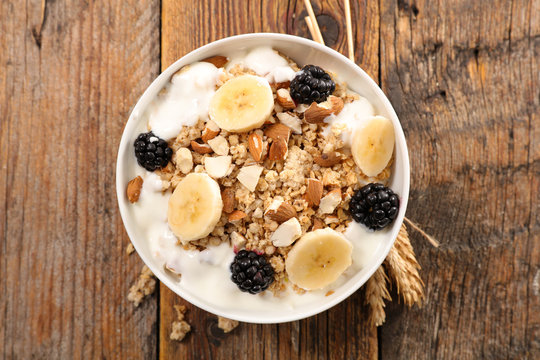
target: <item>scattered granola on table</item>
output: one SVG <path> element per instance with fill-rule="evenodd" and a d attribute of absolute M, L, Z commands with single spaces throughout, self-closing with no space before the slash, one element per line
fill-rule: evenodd
<path fill-rule="evenodd" d="M 144 265 L 138 278 L 134 285 L 130 288 L 128 296 L 128 301 L 132 301 L 137 308 L 141 303 L 145 297 L 151 295 L 155 291 L 156 281 L 153 274 L 148 267 Z"/>
<path fill-rule="evenodd" d="M 191 330 L 190 324 L 185 321 L 185 314 L 187 310 L 184 305 L 173 305 L 177 313 L 177 321 L 172 322 L 172 327 L 170 335 L 170 340 L 182 341 L 185 337 Z"/>

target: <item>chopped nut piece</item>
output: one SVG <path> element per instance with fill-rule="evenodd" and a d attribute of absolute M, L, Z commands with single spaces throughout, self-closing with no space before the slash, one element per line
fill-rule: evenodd
<path fill-rule="evenodd" d="M 342 99 L 334 96 L 330 96 L 325 102 L 319 103 L 313 102 L 305 112 L 304 115 L 304 119 L 309 123 L 323 123 L 324 119 L 332 114 L 338 114 L 342 110 L 344 105 Z"/>
<path fill-rule="evenodd" d="M 264 148 L 263 140 L 262 140 L 261 136 L 256 133 L 251 133 L 248 139 L 248 144 L 249 150 L 252 156 L 255 161 L 261 161 L 262 156 Z"/>
<path fill-rule="evenodd" d="M 139 176 L 137 176 L 137 177 L 133 179 L 128 183 L 126 192 L 128 200 L 132 203 L 134 203 L 138 201 L 143 183 L 143 179 Z"/>
<path fill-rule="evenodd" d="M 171 273 L 179 278 L 181 277 L 181 273 L 168 264 L 164 264 L 163 266 L 166 271 L 167 272 Z"/>
<path fill-rule="evenodd" d="M 223 205 L 223 211 L 228 214 L 234 211 L 235 206 L 235 202 L 234 191 L 232 188 L 226 188 L 221 193 Z"/>
<path fill-rule="evenodd" d="M 212 178 L 217 179 L 226 176 L 228 172 L 231 165 L 232 160 L 232 156 L 219 156 L 215 157 L 205 157 L 204 164 L 206 171 Z"/>
<path fill-rule="evenodd" d="M 283 109 L 287 110 L 291 110 L 295 108 L 296 106 L 290 94 L 288 89 L 282 88 L 281 88 L 277 90 L 276 95 L 276 99 L 278 104 L 283 107 Z"/>
<path fill-rule="evenodd" d="M 220 316 L 218 316 L 218 327 L 224 331 L 224 333 L 228 333 L 235 329 L 239 324 L 239 322 L 235 320 L 228 319 Z"/>
<path fill-rule="evenodd" d="M 329 214 L 333 213 L 333 212 L 342 199 L 341 195 L 341 191 L 340 189 L 336 189 L 331 191 L 325 196 L 321 199 L 319 207 L 319 211 L 323 214 Z"/>
<path fill-rule="evenodd" d="M 331 153 L 324 153 L 320 156 L 314 158 L 314 162 L 321 166 L 326 167 L 330 167 L 339 163 L 342 161 L 341 157 L 339 156 L 334 152 L 329 152 Z"/>
<path fill-rule="evenodd" d="M 309 206 L 314 206 L 312 205 L 318 206 L 323 192 L 323 185 L 321 181 L 317 179 L 309 178 L 307 181 L 306 201 L 307 201 Z"/>
<path fill-rule="evenodd" d="M 277 199 L 270 205 L 265 214 L 267 216 L 271 219 L 280 223 L 288 220 L 292 218 L 297 216 L 296 209 L 290 204 L 281 200 Z"/>
<path fill-rule="evenodd" d="M 277 229 L 272 235 L 270 239 L 275 247 L 283 247 L 291 245 L 294 241 L 300 237 L 302 233 L 301 225 L 296 218 L 291 218 L 285 222 L 280 225 Z"/>
<path fill-rule="evenodd" d="M 288 152 L 288 146 L 286 141 L 282 138 L 275 139 L 270 148 L 268 156 L 268 159 L 276 161 L 277 160 L 282 160 L 286 159 Z"/>
<path fill-rule="evenodd" d="M 325 296 L 329 296 L 335 293 L 335 291 L 333 290 L 328 291 L 325 295 Z"/>
<path fill-rule="evenodd" d="M 227 57 L 218 55 L 216 56 L 214 56 L 201 60 L 203 62 L 207 62 L 212 64 L 218 68 L 220 68 L 224 66 L 229 60 Z"/>
<path fill-rule="evenodd" d="M 285 112 L 281 112 L 276 114 L 276 115 L 280 121 L 282 123 L 288 127 L 296 134 L 302 134 L 302 123 L 300 119 L 298 117 Z"/>
<path fill-rule="evenodd" d="M 219 134 L 220 130 L 216 123 L 211 120 L 209 120 L 206 124 L 205 128 L 202 133 L 201 139 L 206 143 L 210 140 L 214 138 Z"/>
<path fill-rule="evenodd" d="M 229 222 L 233 222 L 238 221 L 246 217 L 247 215 L 246 213 L 240 210 L 236 210 L 229 214 L 228 216 L 228 220 Z"/>
<path fill-rule="evenodd" d="M 324 228 L 325 226 L 324 222 L 318 218 L 314 218 L 313 223 L 312 231 L 313 231 Z"/>
<path fill-rule="evenodd" d="M 339 223 L 339 220 L 337 216 L 333 215 L 330 215 L 324 218 L 326 219 L 324 220 L 326 224 L 331 225 L 329 224 Z"/>
<path fill-rule="evenodd" d="M 183 147 L 183 148 L 178 149 L 176 152 L 175 159 L 177 168 L 184 174 L 188 174 L 192 170 L 193 166 L 193 157 L 191 151 L 188 149 Z"/>
<path fill-rule="evenodd" d="M 291 131 L 289 127 L 283 124 L 277 123 L 270 126 L 265 130 L 264 134 L 268 137 L 274 140 L 274 141 L 280 138 L 284 139 L 286 143 L 290 140 L 289 139 Z"/>
<path fill-rule="evenodd" d="M 207 154 L 212 152 L 213 151 L 211 148 L 208 144 L 200 144 L 195 141 L 191 141 L 191 146 L 194 151 L 200 154 Z"/>
<path fill-rule="evenodd" d="M 217 155 L 221 155 L 223 156 L 228 155 L 229 151 L 229 144 L 225 137 L 224 137 L 220 135 L 212 139 L 208 140 L 208 144 L 211 148 Z"/>
<path fill-rule="evenodd" d="M 234 251 L 237 251 L 243 249 L 247 241 L 245 237 L 234 230 L 230 235 L 231 243 L 233 246 Z"/>
<path fill-rule="evenodd" d="M 252 165 L 248 166 L 241 167 L 239 174 L 238 172 L 237 178 L 247 189 L 253 192 L 256 188 L 260 176 L 264 168 L 258 165 Z"/>

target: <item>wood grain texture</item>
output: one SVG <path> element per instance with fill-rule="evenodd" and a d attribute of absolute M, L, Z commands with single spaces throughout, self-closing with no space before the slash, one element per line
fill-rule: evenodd
<path fill-rule="evenodd" d="M 160 358 L 197 359 L 346 359 L 377 358 L 377 329 L 367 327 L 367 311 L 362 304 L 363 297 L 360 292 L 334 308 L 317 316 L 305 320 L 276 325 L 264 325 L 242 324 L 230 334 L 224 334 L 217 326 L 217 317 L 185 302 L 161 284 L 160 301 Z M 292 34 L 309 38 L 309 33 L 303 19 L 307 15 L 302 1 L 266 1 L 216 0 L 195 2 L 164 0 L 162 4 L 162 69 L 193 49 L 212 41 L 225 37 L 250 32 L 275 32 Z M 379 73 L 378 45 L 378 3 L 371 1 L 353 2 L 351 12 L 356 20 L 353 25 L 357 58 L 358 63 L 376 79 Z M 341 1 L 312 1 L 313 6 L 328 46 L 342 52 L 346 49 L 346 37 L 344 23 L 344 12 Z M 192 333 L 181 343 L 170 341 L 168 337 L 175 317 L 173 304 L 185 304 L 189 310 L 186 316 L 192 327 Z"/>
<path fill-rule="evenodd" d="M 425 308 L 406 311 L 396 302 L 390 306 L 387 324 L 382 327 L 380 343 L 382 358 L 442 359 L 540 359 L 540 303 L 539 299 L 540 265 L 540 180 L 540 1 L 467 1 L 382 0 L 381 7 L 381 73 L 382 85 L 401 119 L 408 141 L 412 172 L 411 193 L 407 215 L 441 242 L 441 248 L 435 249 L 412 233 L 426 287 L 427 301 Z"/>
<path fill-rule="evenodd" d="M 155 0 L 131 1 L 45 1 L 45 21 L 41 27 L 41 1 L 0 1 L 0 204 L 0 359 L 153 358 L 157 351 L 157 303 L 155 297 L 136 309 L 127 300 L 128 287 L 135 280 L 142 265 L 137 256 L 127 257 L 123 251 L 128 242 L 117 208 L 115 189 L 115 166 L 118 143 L 130 109 L 159 71 L 159 3 Z"/>

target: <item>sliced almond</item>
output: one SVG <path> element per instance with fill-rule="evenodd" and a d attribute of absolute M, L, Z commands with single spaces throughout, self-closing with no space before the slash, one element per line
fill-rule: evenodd
<path fill-rule="evenodd" d="M 284 222 L 292 218 L 297 216 L 296 209 L 290 204 L 286 202 L 281 202 L 278 207 L 272 210 L 272 206 L 267 210 L 266 215 L 272 220 L 276 221 L 280 223 Z"/>
<path fill-rule="evenodd" d="M 314 162 L 323 167 L 330 167 L 341 162 L 342 161 L 341 157 L 337 155 L 337 153 L 332 151 L 332 152 L 327 153 L 323 153 L 323 154 L 314 158 Z"/>
<path fill-rule="evenodd" d="M 214 138 L 220 133 L 220 129 L 214 121 L 209 120 L 206 124 L 205 128 L 202 133 L 201 139 L 206 143 L 210 140 Z"/>
<path fill-rule="evenodd" d="M 130 203 L 134 203 L 138 201 L 143 183 L 143 179 L 139 176 L 137 176 L 137 177 L 133 179 L 128 183 L 126 191 L 127 197 L 130 202 Z"/>
<path fill-rule="evenodd" d="M 206 154 L 214 152 L 208 144 L 202 144 L 198 143 L 195 141 L 191 141 L 191 143 L 190 143 L 193 150 L 194 151 L 200 154 Z"/>
<path fill-rule="evenodd" d="M 268 159 L 276 161 L 277 160 L 283 160 L 287 157 L 288 151 L 288 147 L 287 143 L 282 137 L 278 138 L 271 144 L 268 155 Z"/>
<path fill-rule="evenodd" d="M 226 138 L 225 137 L 220 135 L 221 136 L 216 136 L 215 138 L 208 140 L 208 144 L 215 153 L 223 156 L 228 155 L 229 151 L 229 144 Z"/>
<path fill-rule="evenodd" d="M 201 60 L 203 62 L 207 62 L 212 64 L 218 68 L 220 68 L 224 66 L 229 60 L 227 57 L 217 55 L 219 56 L 214 56 Z"/>
<path fill-rule="evenodd" d="M 222 200 L 223 204 L 223 211 L 228 214 L 232 213 L 234 211 L 235 205 L 235 197 L 234 190 L 231 188 L 225 188 L 221 193 Z"/>
<path fill-rule="evenodd" d="M 318 206 L 320 202 L 322 196 L 323 190 L 323 185 L 321 181 L 317 179 L 311 178 L 310 177 L 307 181 L 306 200 L 307 201 L 309 206 Z"/>
<path fill-rule="evenodd" d="M 337 115 L 342 110 L 344 105 L 342 98 L 331 96 L 324 102 L 319 103 L 313 102 L 304 113 L 304 119 L 309 123 L 323 123 L 324 119 L 332 114 Z"/>
<path fill-rule="evenodd" d="M 283 139 L 288 143 L 291 131 L 289 127 L 285 125 L 280 123 L 277 123 L 270 126 L 265 130 L 264 134 L 268 137 L 274 140 L 278 140 L 276 139 L 281 138 Z"/>
<path fill-rule="evenodd" d="M 249 151 L 251 154 L 253 158 L 257 162 L 261 160 L 264 148 L 263 145 L 264 147 L 263 141 L 260 135 L 256 133 L 253 133 L 249 135 L 248 141 L 248 145 Z"/>
<path fill-rule="evenodd" d="M 323 229 L 325 227 L 325 223 L 320 219 L 318 218 L 314 218 L 313 222 L 312 231 L 318 230 L 319 229 Z"/>
<path fill-rule="evenodd" d="M 246 213 L 240 210 L 236 210 L 234 211 L 228 215 L 228 220 L 229 222 L 233 222 L 238 221 L 246 217 L 247 215 Z"/>
<path fill-rule="evenodd" d="M 342 199 L 342 194 L 340 189 L 339 188 L 329 192 L 327 195 L 322 198 L 319 205 L 319 209 L 320 213 L 325 214 L 329 214 L 333 213 L 336 207 L 338 206 Z"/>
<path fill-rule="evenodd" d="M 284 88 L 281 88 L 277 90 L 276 95 L 276 100 L 278 104 L 286 110 L 291 110 L 295 108 L 296 106 L 288 90 Z"/>
<path fill-rule="evenodd" d="M 276 115 L 280 121 L 282 123 L 288 127 L 296 134 L 302 134 L 302 121 L 296 116 L 286 112 L 279 112 L 281 113 L 276 113 Z"/>

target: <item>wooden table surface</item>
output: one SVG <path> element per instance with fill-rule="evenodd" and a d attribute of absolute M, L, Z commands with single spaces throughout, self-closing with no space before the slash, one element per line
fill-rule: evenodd
<path fill-rule="evenodd" d="M 228 335 L 217 328 L 217 317 L 189 305 L 187 317 L 194 331 L 181 343 L 168 341 L 174 304 L 187 304 L 164 286 L 136 309 L 126 297 L 143 264 L 137 255 L 126 256 L 124 250 L 129 241 L 120 219 L 115 192 L 115 159 L 123 127 L 138 97 L 162 69 L 191 50 L 216 39 L 248 32 L 278 32 L 310 37 L 304 21 L 306 11 L 302 1 L 226 0 L 131 0 L 127 1 L 1 0 L 0 11 L 0 359 L 138 358 L 219 359 L 539 359 L 540 351 L 540 0 L 483 1 L 371 0 L 351 1 L 356 62 L 378 82 L 393 104 L 404 128 L 411 160 L 411 192 L 407 215 L 442 243 L 437 250 L 411 230 L 411 239 L 421 265 L 427 300 L 424 307 L 407 309 L 396 300 L 387 306 L 387 323 L 378 329 L 367 326 L 363 289 L 329 311 L 305 320 L 276 325 L 242 325 Z M 327 46 L 346 52 L 343 1 L 313 1 Z"/>

